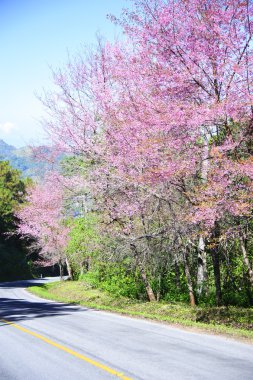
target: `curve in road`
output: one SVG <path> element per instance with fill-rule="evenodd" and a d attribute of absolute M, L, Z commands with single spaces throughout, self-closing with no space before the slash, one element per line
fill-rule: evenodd
<path fill-rule="evenodd" d="M 0 284 L 0 355 L 0 380 L 46 380 L 113 379 L 117 378 L 147 380 L 151 379 L 160 380 L 214 380 L 253 380 L 253 346 L 227 339 L 223 337 L 207 335 L 183 330 L 170 326 L 89 309 L 82 307 L 43 300 L 36 297 L 27 292 L 25 288 L 34 284 L 43 283 L 53 279 L 43 279 Z"/>

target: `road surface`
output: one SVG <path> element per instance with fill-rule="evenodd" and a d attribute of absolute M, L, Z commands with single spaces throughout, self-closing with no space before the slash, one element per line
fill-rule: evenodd
<path fill-rule="evenodd" d="M 253 346 L 220 337 L 186 331 L 165 325 L 88 309 L 81 307 L 52 302 L 40 299 L 28 293 L 24 288 L 28 285 L 27 281 L 11 283 L 0 283 L 0 380 L 99 380 L 103 379 L 174 380 L 210 380 L 253 380 Z M 28 284 L 40 283 L 48 280 L 31 280 Z"/>

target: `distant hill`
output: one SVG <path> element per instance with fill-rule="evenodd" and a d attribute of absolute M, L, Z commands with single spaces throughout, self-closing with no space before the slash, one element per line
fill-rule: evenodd
<path fill-rule="evenodd" d="M 12 154 L 10 153 L 17 148 L 13 147 L 15 146 L 9 145 L 2 140 L 0 138 L 0 155 L 5 155 Z"/>
<path fill-rule="evenodd" d="M 51 169 L 51 165 L 45 161 L 39 161 L 34 158 L 32 150 L 30 147 L 16 148 L 13 146 L 8 144 L 4 141 L 0 139 L 0 160 L 4 160 L 9 161 L 12 166 L 13 167 L 21 171 L 24 177 L 29 177 L 34 179 L 38 179 L 42 177 L 45 173 L 47 171 Z M 50 153 L 50 148 L 46 147 L 42 147 L 44 151 Z"/>

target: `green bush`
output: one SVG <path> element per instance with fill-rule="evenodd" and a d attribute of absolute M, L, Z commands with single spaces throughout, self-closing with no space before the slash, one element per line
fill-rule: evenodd
<path fill-rule="evenodd" d="M 105 290 L 110 293 L 116 296 L 122 296 L 134 299 L 143 298 L 143 294 L 146 293 L 137 273 L 130 271 L 127 259 L 121 263 L 109 263 L 97 262 L 92 269 L 84 277 L 86 281 L 87 281 L 95 287 Z"/>

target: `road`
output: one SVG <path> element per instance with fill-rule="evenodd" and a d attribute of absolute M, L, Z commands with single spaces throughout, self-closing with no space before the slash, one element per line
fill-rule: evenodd
<path fill-rule="evenodd" d="M 99 380 L 103 379 L 174 380 L 203 380 L 207 379 L 218 380 L 253 380 L 253 346 L 220 337 L 187 331 L 161 324 L 88 309 L 81 307 L 53 302 L 40 299 L 28 293 L 25 289 L 28 285 L 45 282 L 49 280 L 43 279 L 0 284 L 0 380 Z"/>

